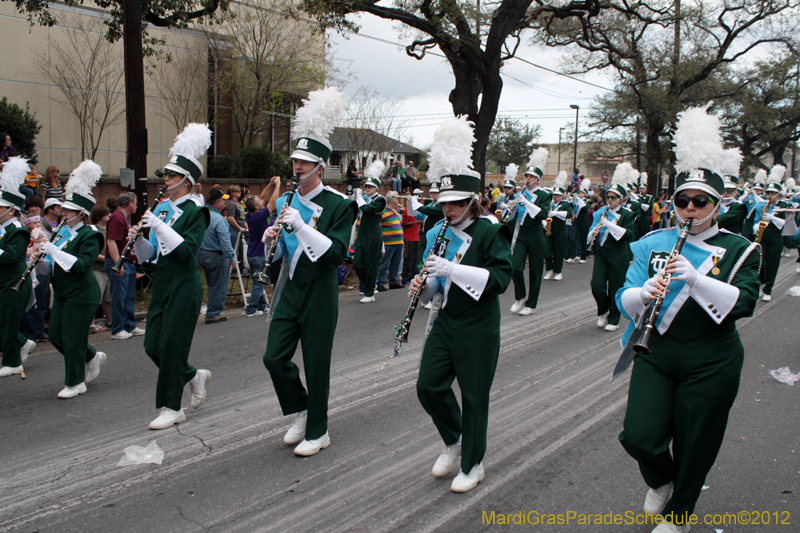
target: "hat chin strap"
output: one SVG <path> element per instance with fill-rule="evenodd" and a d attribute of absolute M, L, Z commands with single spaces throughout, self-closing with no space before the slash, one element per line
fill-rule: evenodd
<path fill-rule="evenodd" d="M 169 187 L 165 190 L 168 192 L 173 190 L 180 186 L 187 178 L 187 177 L 185 174 L 182 179 L 175 185 L 171 187 Z"/>
<path fill-rule="evenodd" d="M 720 207 L 720 203 L 718 203 L 709 215 L 701 220 L 692 222 L 693 227 L 699 226 L 705 223 L 716 214 Z M 680 225 L 684 225 L 685 221 L 676 211 L 676 217 L 680 224 Z"/>
<path fill-rule="evenodd" d="M 304 180 L 308 178 L 315 173 L 322 166 L 322 162 L 318 162 L 315 168 L 304 176 L 299 176 L 298 179 L 300 180 Z"/>
<path fill-rule="evenodd" d="M 464 219 L 470 212 L 471 207 L 475 201 L 474 197 L 471 197 L 466 207 L 460 216 L 456 220 L 451 222 L 451 226 L 452 225 L 457 227 Z"/>
<path fill-rule="evenodd" d="M 73 222 L 80 217 L 81 213 L 82 212 L 78 212 L 74 217 L 65 221 L 66 226 L 67 225 L 69 225 Z"/>

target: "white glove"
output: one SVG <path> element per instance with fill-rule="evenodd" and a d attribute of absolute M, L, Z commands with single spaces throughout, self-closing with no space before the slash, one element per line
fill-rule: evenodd
<path fill-rule="evenodd" d="M 57 246 L 50 242 L 45 242 L 47 243 L 43 243 L 41 249 L 42 253 L 52 256 L 57 252 L 60 250 Z"/>
<path fill-rule="evenodd" d="M 675 271 L 678 275 L 677 279 L 685 282 L 690 288 L 694 288 L 701 276 L 691 263 L 681 255 L 679 255 L 675 263 Z"/>
<path fill-rule="evenodd" d="M 453 263 L 441 257 L 431 255 L 426 262 L 426 269 L 429 275 L 437 277 L 449 277 L 452 271 Z"/>
<path fill-rule="evenodd" d="M 358 188 L 357 187 L 354 191 L 355 197 L 358 198 L 363 196 L 362 189 Z"/>
<path fill-rule="evenodd" d="M 548 211 L 548 217 L 552 218 L 556 216 L 556 211 L 550 210 L 552 211 Z"/>
<path fill-rule="evenodd" d="M 521 193 L 518 199 L 518 202 L 522 203 L 526 207 L 533 204 L 523 195 Z"/>
<path fill-rule="evenodd" d="M 163 225 L 164 223 L 159 217 L 155 216 L 152 212 L 148 210 L 145 213 L 142 219 L 145 227 L 155 229 Z"/>
<path fill-rule="evenodd" d="M 770 213 L 765 213 L 767 214 L 762 214 L 762 215 L 761 219 L 765 222 L 768 223 L 772 222 L 774 218 L 774 215 Z"/>
<path fill-rule="evenodd" d="M 292 207 L 287 207 L 283 215 L 283 222 L 291 227 L 296 231 L 300 231 L 305 224 L 303 220 L 301 215 L 298 210 Z"/>
<path fill-rule="evenodd" d="M 614 226 L 615 224 L 607 218 L 604 217 L 600 219 L 599 223 L 603 226 L 607 228 Z"/>
<path fill-rule="evenodd" d="M 650 296 L 656 296 L 654 292 L 655 288 L 655 283 L 657 279 L 658 275 L 656 275 L 648 279 L 643 286 L 641 290 L 640 297 L 642 304 L 647 305 L 651 301 Z"/>

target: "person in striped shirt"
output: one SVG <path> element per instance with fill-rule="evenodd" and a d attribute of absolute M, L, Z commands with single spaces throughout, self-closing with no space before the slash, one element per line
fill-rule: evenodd
<path fill-rule="evenodd" d="M 402 216 L 399 211 L 399 200 L 397 192 L 391 191 L 385 195 L 387 206 L 381 216 L 381 224 L 383 236 L 383 242 L 385 251 L 381 259 L 379 266 L 377 282 L 378 290 L 382 292 L 390 289 L 399 289 L 403 288 L 400 277 L 403 255 L 403 241 Z M 384 285 L 388 274 L 389 285 L 388 289 Z"/>

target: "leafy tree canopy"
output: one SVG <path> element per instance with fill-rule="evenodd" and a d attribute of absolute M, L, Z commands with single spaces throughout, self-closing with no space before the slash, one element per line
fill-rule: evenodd
<path fill-rule="evenodd" d="M 490 135 L 487 151 L 487 161 L 495 162 L 498 166 L 497 172 L 502 173 L 507 165 L 512 162 L 524 169 L 531 153 L 535 147 L 534 143 L 540 136 L 542 128 L 538 125 L 530 125 L 524 124 L 517 120 L 509 118 L 503 118 L 496 122 Z"/>
<path fill-rule="evenodd" d="M 41 129 L 41 126 L 35 118 L 35 114 L 30 114 L 28 102 L 23 109 L 15 103 L 9 103 L 4 96 L 0 102 L 0 131 L 4 132 L 10 135 L 12 140 L 12 144 L 21 155 L 26 157 L 33 163 L 38 163 L 34 139 Z"/>

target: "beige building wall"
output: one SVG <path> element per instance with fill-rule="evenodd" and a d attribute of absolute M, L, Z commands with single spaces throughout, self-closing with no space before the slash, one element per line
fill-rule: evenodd
<path fill-rule="evenodd" d="M 49 28 L 36 25 L 30 26 L 25 16 L 17 13 L 12 2 L 0 2 L 0 46 L 9 53 L 0 73 L 0 94 L 24 109 L 27 102 L 42 128 L 35 140 L 40 175 L 48 165 L 58 165 L 65 176 L 81 162 L 79 121 L 76 116 L 63 104 L 64 98 L 59 88 L 51 84 L 49 78 L 35 67 L 37 55 L 63 43 L 63 33 L 68 26 L 60 25 Z M 148 145 L 148 171 L 152 171 L 165 163 L 169 149 L 178 131 L 176 127 L 162 112 L 163 101 L 156 93 L 153 76 L 145 75 Z M 126 150 L 126 132 L 124 119 L 104 132 L 95 160 L 103 169 L 104 175 L 119 176 L 119 168 L 125 168 Z M 165 53 L 176 53 L 185 47 L 207 50 L 206 37 L 199 32 L 179 30 L 161 30 L 150 27 L 150 37 L 166 38 Z M 73 8 L 51 3 L 52 11 L 62 24 L 77 16 L 102 22 L 105 12 L 84 7 Z M 113 45 L 118 48 L 119 60 L 122 63 L 122 42 Z M 196 119 L 206 121 L 204 113 Z M 124 110 L 124 97 L 119 100 Z M 162 63 L 161 68 L 170 68 Z M 205 158 L 200 162 L 205 165 Z"/>

